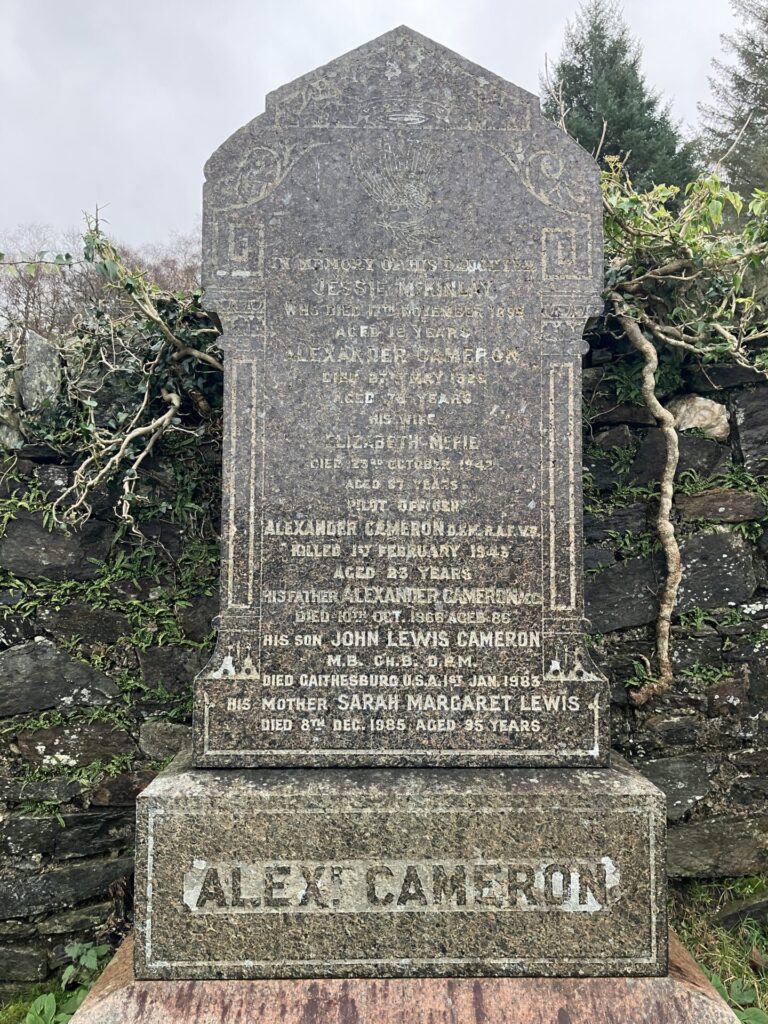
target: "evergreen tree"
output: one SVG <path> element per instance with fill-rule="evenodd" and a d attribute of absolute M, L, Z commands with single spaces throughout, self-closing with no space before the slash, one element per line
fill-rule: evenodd
<path fill-rule="evenodd" d="M 713 99 L 711 104 L 700 104 L 704 127 L 704 138 L 707 155 L 713 162 L 721 159 L 730 184 L 745 195 L 750 195 L 754 188 L 768 189 L 768 0 L 730 0 L 739 27 L 733 34 L 723 36 L 724 50 L 734 58 L 731 63 L 713 60 L 714 73 L 709 80 Z"/>
<path fill-rule="evenodd" d="M 574 24 L 567 23 L 563 50 L 554 67 L 542 82 L 544 115 L 559 123 L 563 112 L 566 130 L 590 153 L 625 158 L 627 169 L 638 189 L 661 183 L 684 187 L 697 173 L 692 143 L 684 143 L 667 106 L 662 105 L 659 95 L 648 88 L 641 71 L 641 47 L 632 37 L 615 0 L 587 0 L 578 11 Z"/>

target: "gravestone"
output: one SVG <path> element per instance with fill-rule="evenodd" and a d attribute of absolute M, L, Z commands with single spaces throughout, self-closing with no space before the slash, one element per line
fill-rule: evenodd
<path fill-rule="evenodd" d="M 580 378 L 584 322 L 602 309 L 601 201 L 597 165 L 580 147 L 540 115 L 538 99 L 408 30 L 397 30 L 269 95 L 264 113 L 224 142 L 206 166 L 203 267 L 206 304 L 222 318 L 226 364 L 222 601 L 217 655 L 196 686 L 196 763 L 201 766 L 347 765 L 605 765 L 608 754 L 607 686 L 584 653 L 581 557 Z"/>
<path fill-rule="evenodd" d="M 206 168 L 204 247 L 206 303 L 222 320 L 226 361 L 222 600 L 217 651 L 195 685 L 195 755 L 158 778 L 138 799 L 136 977 L 173 978 L 660 974 L 666 968 L 665 797 L 634 772 L 609 767 L 607 684 L 585 654 L 582 603 L 579 419 L 582 330 L 600 305 L 602 247 L 598 171 L 590 157 L 539 113 L 538 99 L 403 27 L 269 95 L 265 114 L 231 136 Z"/>

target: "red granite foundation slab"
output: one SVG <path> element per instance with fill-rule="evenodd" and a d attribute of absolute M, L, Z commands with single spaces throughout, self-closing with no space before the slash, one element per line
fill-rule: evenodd
<path fill-rule="evenodd" d="M 133 973 L 133 940 L 128 938 L 73 1020 L 73 1024 L 277 1024 L 448 1024 L 676 1024 L 733 1024 L 737 1020 L 673 934 L 670 935 L 670 975 L 662 978 L 593 978 L 541 979 L 513 978 L 206 981 L 137 981 Z"/>

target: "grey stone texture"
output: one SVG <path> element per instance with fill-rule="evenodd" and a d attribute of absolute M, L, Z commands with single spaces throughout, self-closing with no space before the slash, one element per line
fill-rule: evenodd
<path fill-rule="evenodd" d="M 696 608 L 723 609 L 750 601 L 758 585 L 751 549 L 743 538 L 725 528 L 705 532 L 680 540 L 683 574 L 678 594 L 677 608 L 683 612 Z M 647 556 L 628 558 L 590 576 L 586 584 L 586 610 L 593 629 L 602 633 L 652 622 L 658 613 L 658 598 L 664 579 L 663 558 L 659 553 Z M 631 594 L 632 600 L 623 599 Z"/>
<path fill-rule="evenodd" d="M 222 592 L 217 653 L 195 686 L 196 761 L 201 766 L 441 765 L 601 765 L 608 757 L 607 681 L 592 667 L 583 644 L 579 399 L 584 322 L 602 310 L 602 210 L 597 166 L 588 154 L 540 114 L 539 99 L 406 28 L 398 28 L 267 96 L 266 112 L 232 135 L 208 161 L 204 195 L 203 274 L 206 306 L 222 318 L 226 367 Z"/>
<path fill-rule="evenodd" d="M 766 474 L 768 470 L 768 388 L 762 386 L 737 394 L 733 400 L 733 405 L 737 445 L 747 470 L 756 474 Z"/>
<path fill-rule="evenodd" d="M 88 665 L 69 656 L 49 641 L 40 638 L 0 652 L 0 716 L 19 715 L 54 708 L 65 710 L 83 706 L 95 706 L 107 704 L 121 694 L 118 688 L 107 676 Z"/>
<path fill-rule="evenodd" d="M 143 978 L 248 978 L 265 977 L 559 975 L 652 975 L 666 973 L 664 796 L 641 776 L 625 770 L 498 769 L 266 770 L 196 770 L 180 759 L 145 790 L 138 800 L 136 977 Z"/>
<path fill-rule="evenodd" d="M 112 532 L 108 525 L 97 520 L 90 521 L 81 529 L 66 530 L 59 526 L 50 531 L 43 522 L 42 514 L 19 511 L 8 524 L 0 541 L 0 567 L 20 577 L 59 580 L 90 580 L 98 573 L 98 564 L 107 554 L 112 538 Z"/>

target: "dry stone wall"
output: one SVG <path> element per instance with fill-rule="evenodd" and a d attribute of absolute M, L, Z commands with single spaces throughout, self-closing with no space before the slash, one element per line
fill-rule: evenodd
<path fill-rule="evenodd" d="M 135 795 L 190 737 L 191 683 L 212 650 L 211 619 L 218 609 L 215 528 L 220 467 L 214 445 L 200 452 L 193 481 L 180 482 L 177 459 L 169 452 L 146 467 L 143 545 L 125 535 L 111 513 L 112 495 L 99 495 L 87 526 L 70 532 L 48 529 L 47 504 L 71 481 L 72 465 L 45 445 L 27 444 L 6 462 L 0 485 L 0 757 L 0 944 L 1 984 L 9 986 L 41 978 L 62 962 L 64 944 L 72 938 L 121 933 L 129 914 Z M 585 360 L 585 589 L 593 653 L 613 686 L 613 747 L 668 794 L 670 873 L 677 878 L 751 874 L 768 870 L 768 734 L 765 710 L 768 697 L 768 482 L 768 385 L 743 368 L 711 366 L 679 374 L 666 389 L 684 423 L 675 507 L 684 565 L 678 618 L 673 630 L 677 686 L 639 710 L 631 707 L 627 688 L 642 682 L 653 651 L 653 624 L 664 567 L 653 533 L 654 489 L 664 458 L 662 439 L 626 372 L 622 345 L 596 332 Z M 196 510 L 193 522 L 179 513 L 179 487 Z M 197 530 L 207 515 L 211 529 Z"/>

